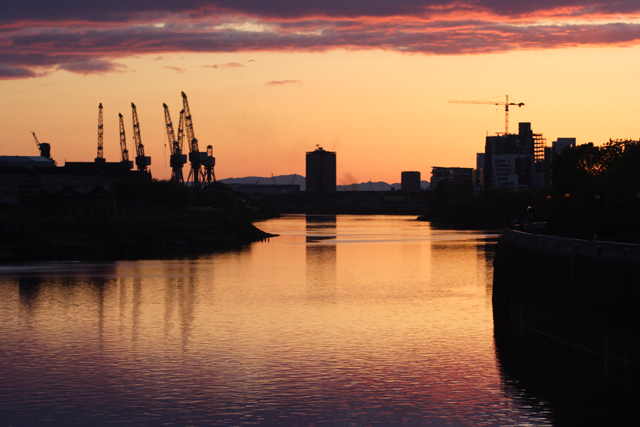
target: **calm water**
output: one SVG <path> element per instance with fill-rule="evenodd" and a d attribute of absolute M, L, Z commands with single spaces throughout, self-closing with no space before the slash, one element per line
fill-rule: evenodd
<path fill-rule="evenodd" d="M 234 251 L 188 259 L 91 263 L 71 262 L 0 266 L 0 425 L 192 425 L 339 426 L 407 425 L 460 426 L 511 426 L 552 425 L 552 413 L 543 400 L 533 399 L 500 369 L 494 344 L 491 301 L 493 243 L 484 239 L 491 235 L 475 232 L 433 230 L 428 223 L 415 221 L 413 217 L 375 216 L 290 216 L 257 224 L 262 229 L 281 236 Z"/>

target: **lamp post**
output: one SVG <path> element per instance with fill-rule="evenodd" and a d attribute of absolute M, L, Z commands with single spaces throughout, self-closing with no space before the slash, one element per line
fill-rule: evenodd
<path fill-rule="evenodd" d="M 594 237 L 594 240 L 598 240 L 599 236 L 599 204 L 600 194 L 595 194 L 594 197 L 596 200 L 596 229 Z"/>

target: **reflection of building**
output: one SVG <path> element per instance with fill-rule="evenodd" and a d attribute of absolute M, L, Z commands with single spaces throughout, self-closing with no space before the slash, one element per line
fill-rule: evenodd
<path fill-rule="evenodd" d="M 401 174 L 401 192 L 419 192 L 421 189 L 421 177 L 420 172 L 416 171 L 403 171 Z"/>
<path fill-rule="evenodd" d="M 336 191 L 336 152 L 325 151 L 321 146 L 314 151 L 306 153 L 306 191 L 313 193 L 327 193 Z"/>
<path fill-rule="evenodd" d="M 309 215 L 305 216 L 306 228 L 306 273 L 307 293 L 310 300 L 321 302 L 335 302 L 336 287 L 337 279 L 337 249 L 336 244 L 330 241 L 336 238 L 336 231 L 337 219 L 335 215 L 326 215 L 320 216 Z"/>

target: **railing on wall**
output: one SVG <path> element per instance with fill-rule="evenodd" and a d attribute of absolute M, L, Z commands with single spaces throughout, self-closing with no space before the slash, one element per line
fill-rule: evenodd
<path fill-rule="evenodd" d="M 624 259 L 640 261 L 640 245 L 592 240 L 586 240 L 556 237 L 544 235 L 534 234 L 509 229 L 502 232 L 502 238 L 511 244 L 523 247 L 554 253 L 570 254 L 580 256 L 599 258 L 618 259 Z"/>

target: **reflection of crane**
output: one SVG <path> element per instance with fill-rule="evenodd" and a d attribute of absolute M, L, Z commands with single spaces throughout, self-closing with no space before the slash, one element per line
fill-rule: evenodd
<path fill-rule="evenodd" d="M 101 103 L 99 105 L 98 129 L 97 152 L 97 156 L 95 160 L 96 163 L 104 163 L 105 161 L 103 154 L 103 107 Z"/>
<path fill-rule="evenodd" d="M 40 152 L 40 155 L 51 160 L 50 148 L 50 144 L 45 142 L 46 143 L 40 143 L 36 136 L 36 135 L 32 130 L 32 134 L 34 138 L 36 146 Z"/>
<path fill-rule="evenodd" d="M 521 107 L 525 105 L 524 103 L 520 102 L 521 103 L 515 102 L 509 102 L 509 97 L 505 94 L 506 100 L 505 102 L 498 101 L 482 100 L 474 101 L 452 100 L 448 102 L 451 103 L 475 104 L 496 105 L 505 105 L 505 134 L 509 133 L 508 132 L 509 114 L 509 105 Z"/>
<path fill-rule="evenodd" d="M 123 117 L 121 113 L 119 113 L 119 123 L 120 143 L 122 159 L 122 165 L 127 169 L 131 169 L 133 166 L 131 161 L 129 161 L 129 156 L 128 151 L 126 147 L 126 141 L 125 130 L 123 121 Z"/>
<path fill-rule="evenodd" d="M 163 104 L 168 141 L 171 149 L 170 165 L 172 169 L 171 181 L 182 183 L 184 182 L 182 169 L 184 164 L 186 163 L 186 155 L 182 155 L 182 141 L 183 143 L 182 133 L 183 115 L 181 111 L 180 121 L 179 136 L 177 140 L 175 137 L 173 126 L 170 116 L 168 106 Z"/>
<path fill-rule="evenodd" d="M 145 156 L 144 147 L 141 141 L 140 129 L 137 111 L 135 104 L 133 102 L 131 103 L 132 111 L 133 129 L 134 135 L 134 141 L 136 153 L 135 163 L 138 171 L 148 172 L 147 167 L 150 164 L 150 157 Z"/>

